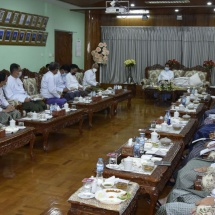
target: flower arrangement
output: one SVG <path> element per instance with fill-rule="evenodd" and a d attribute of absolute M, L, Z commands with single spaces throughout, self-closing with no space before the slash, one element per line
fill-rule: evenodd
<path fill-rule="evenodd" d="M 137 62 L 133 59 L 128 59 L 124 61 L 125 66 L 127 67 L 131 67 L 135 65 L 136 63 Z"/>
<path fill-rule="evenodd" d="M 175 66 L 179 66 L 181 64 L 175 59 L 171 59 L 173 60 L 169 60 L 165 63 L 167 63 L 171 66 L 169 67 Z"/>
<path fill-rule="evenodd" d="M 174 90 L 175 87 L 171 79 L 170 81 L 167 80 L 163 80 L 159 82 L 161 83 L 160 84 L 158 89 L 161 91 L 162 90 L 171 90 L 169 91 Z"/>
<path fill-rule="evenodd" d="M 109 52 L 107 48 L 107 44 L 104 42 L 105 43 L 100 42 L 95 50 L 94 49 L 91 53 L 93 57 L 93 59 L 96 63 L 101 64 L 107 64 Z"/>
<path fill-rule="evenodd" d="M 214 66 L 215 68 L 215 63 L 211 60 L 207 60 L 209 61 L 204 61 L 203 66 L 204 67 L 211 70 Z"/>

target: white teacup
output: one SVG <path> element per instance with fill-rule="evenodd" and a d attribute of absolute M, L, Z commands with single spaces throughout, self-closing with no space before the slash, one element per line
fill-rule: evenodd
<path fill-rule="evenodd" d="M 64 107 L 66 110 L 70 108 L 69 107 L 68 103 L 66 103 L 65 102 Z"/>
<path fill-rule="evenodd" d="M 162 123 L 161 126 L 161 130 L 163 131 L 167 131 L 168 130 L 168 126 L 167 123 Z"/>
<path fill-rule="evenodd" d="M 128 157 L 123 160 L 124 170 L 129 171 L 132 169 L 133 162 L 132 158 Z"/>
<path fill-rule="evenodd" d="M 32 115 L 32 119 L 37 119 L 38 118 L 38 114 L 34 112 Z"/>

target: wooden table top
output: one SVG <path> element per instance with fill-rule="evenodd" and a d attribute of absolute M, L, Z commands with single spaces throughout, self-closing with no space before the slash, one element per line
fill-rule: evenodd
<path fill-rule="evenodd" d="M 67 118 L 73 116 L 77 115 L 81 115 L 85 112 L 84 111 L 83 109 L 78 109 L 75 111 L 66 112 L 66 114 L 62 116 L 54 117 L 45 121 L 33 120 L 28 120 L 21 118 L 16 120 L 16 121 L 21 122 L 27 122 L 28 126 L 30 124 L 32 124 L 32 126 L 34 126 L 40 124 L 51 124 L 57 121 L 62 121 Z"/>
<path fill-rule="evenodd" d="M 180 132 L 181 133 L 166 132 L 158 131 L 157 133 L 161 134 L 160 135 L 160 137 L 169 137 L 171 139 L 178 140 L 182 140 L 184 142 L 184 146 L 190 143 L 195 132 L 196 132 L 198 125 L 198 121 L 195 119 L 190 119 L 188 122 Z M 151 127 L 148 127 L 145 131 L 146 137 L 150 137 L 152 131 L 148 129 Z"/>

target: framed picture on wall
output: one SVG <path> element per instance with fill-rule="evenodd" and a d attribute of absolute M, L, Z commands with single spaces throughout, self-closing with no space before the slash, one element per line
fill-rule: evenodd
<path fill-rule="evenodd" d="M 20 13 L 15 11 L 13 14 L 13 16 L 11 24 L 16 25 L 17 24 L 19 19 Z"/>
<path fill-rule="evenodd" d="M 27 43 L 29 43 L 31 39 L 31 36 L 32 32 L 31 31 L 27 31 L 26 33 L 24 42 Z"/>
<path fill-rule="evenodd" d="M 10 42 L 12 33 L 12 29 L 6 29 L 5 31 L 4 42 Z"/>
<path fill-rule="evenodd" d="M 38 19 L 36 26 L 36 27 L 40 28 L 42 24 L 43 18 L 42 16 L 39 16 Z"/>
<path fill-rule="evenodd" d="M 37 23 L 38 16 L 34 15 L 32 19 L 32 21 L 30 25 L 32 26 L 30 27 L 35 27 Z"/>
<path fill-rule="evenodd" d="M 44 17 L 43 22 L 41 27 L 45 29 L 47 25 L 49 17 L 48 19 L 48 17 Z"/>
<path fill-rule="evenodd" d="M 11 42 L 17 42 L 19 34 L 19 30 L 13 30 L 11 40 Z"/>
<path fill-rule="evenodd" d="M 48 36 L 48 32 L 44 32 L 43 35 L 42 40 L 42 44 L 46 44 Z"/>
<path fill-rule="evenodd" d="M 4 24 L 10 24 L 12 19 L 13 12 L 11 11 L 6 11 L 6 15 L 4 20 Z"/>
<path fill-rule="evenodd" d="M 23 12 L 20 16 L 19 22 L 18 23 L 19 25 L 23 25 L 26 17 L 26 14 L 24 13 Z"/>
<path fill-rule="evenodd" d="M 37 32 L 32 32 L 31 41 L 31 43 L 36 43 L 37 36 Z"/>
<path fill-rule="evenodd" d="M 27 17 L 25 21 L 25 26 L 29 26 L 31 22 L 32 16 L 33 15 L 27 15 Z"/>
<path fill-rule="evenodd" d="M 24 30 L 20 30 L 19 33 L 18 42 L 22 43 L 23 42 L 24 42 L 25 35 L 26 31 Z"/>
<path fill-rule="evenodd" d="M 36 42 L 37 44 L 41 43 L 43 35 L 43 32 L 38 32 Z"/>
<path fill-rule="evenodd" d="M 0 32 L 0 41 L 3 41 L 4 37 L 5 29 L 2 29 L 1 27 Z"/>
<path fill-rule="evenodd" d="M 0 9 L 0 23 L 3 23 L 6 13 L 6 10 L 1 8 Z"/>

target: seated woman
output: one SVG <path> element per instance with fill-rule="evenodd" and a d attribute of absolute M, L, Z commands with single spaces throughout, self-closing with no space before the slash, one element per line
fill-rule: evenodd
<path fill-rule="evenodd" d="M 14 108 L 14 106 L 10 105 L 9 104 L 7 100 L 5 99 L 4 94 L 2 88 L 6 83 L 7 81 L 7 77 L 6 73 L 2 72 L 0 72 L 0 123 L 5 124 L 6 126 L 11 119 L 15 119 L 14 120 L 21 117 L 21 115 L 19 111 Z"/>
<path fill-rule="evenodd" d="M 157 215 L 168 214 L 190 214 L 193 207 L 195 209 L 195 205 L 199 205 L 202 200 L 202 198 L 205 198 L 211 194 L 212 190 L 214 190 L 215 186 L 215 168 L 213 167 L 205 168 L 204 170 L 208 171 L 203 175 L 202 180 L 202 191 L 191 189 L 174 189 L 170 194 L 168 198 L 168 203 L 164 205 L 157 211 Z M 197 169 L 195 170 L 202 171 L 202 167 L 201 169 Z M 214 205 L 214 201 L 213 204 L 211 205 Z M 193 212 L 195 211 L 194 209 Z"/>

